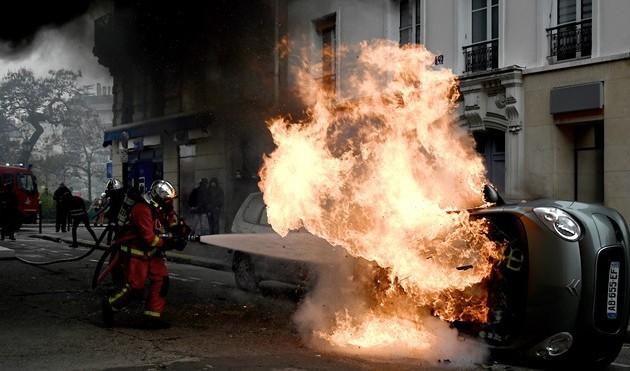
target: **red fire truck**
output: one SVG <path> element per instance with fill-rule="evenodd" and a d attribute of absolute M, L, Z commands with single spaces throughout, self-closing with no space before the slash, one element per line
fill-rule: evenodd
<path fill-rule="evenodd" d="M 17 194 L 19 202 L 19 208 L 23 214 L 23 223 L 36 223 L 39 206 L 39 195 L 36 178 L 30 169 L 17 165 L 0 165 L 0 180 L 6 185 L 11 185 L 13 191 Z"/>

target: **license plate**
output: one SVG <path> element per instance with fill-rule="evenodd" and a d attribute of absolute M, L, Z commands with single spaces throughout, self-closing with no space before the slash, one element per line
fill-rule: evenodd
<path fill-rule="evenodd" d="M 617 319 L 617 304 L 619 293 L 619 286 L 620 262 L 616 261 L 612 261 L 610 264 L 608 282 L 607 309 L 607 317 L 610 319 Z"/>

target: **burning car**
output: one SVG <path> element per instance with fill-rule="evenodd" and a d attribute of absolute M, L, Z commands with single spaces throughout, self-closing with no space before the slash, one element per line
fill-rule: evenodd
<path fill-rule="evenodd" d="M 489 224 L 488 237 L 505 247 L 504 257 L 487 279 L 479 284 L 488 288 L 488 318 L 486 322 L 456 321 L 452 323 L 459 331 L 490 345 L 493 349 L 513 351 L 531 358 L 562 361 L 578 361 L 598 367 L 608 365 L 617 357 L 626 336 L 630 306 L 627 269 L 630 260 L 628 227 L 623 217 L 616 210 L 599 205 L 567 201 L 541 200 L 506 203 L 491 186 L 486 186 L 484 195 L 491 205 L 470 210 L 470 218 L 486 220 Z M 261 193 L 253 193 L 244 201 L 231 231 L 242 237 L 251 232 L 266 234 L 248 239 L 253 247 L 235 251 L 233 268 L 237 285 L 244 290 L 254 290 L 262 280 L 276 280 L 302 287 L 312 287 L 321 267 L 335 264 L 340 259 L 351 259 L 346 254 L 322 254 L 323 249 L 334 248 L 325 241 L 311 241 L 314 237 L 305 232 L 291 234 L 284 239 L 275 233 L 266 220 L 266 209 Z M 377 267 L 374 280 L 369 281 L 369 290 L 377 291 L 389 286 L 387 271 Z M 357 257 L 357 266 L 375 265 Z M 471 267 L 463 266 L 455 269 L 465 270 Z"/>
<path fill-rule="evenodd" d="M 421 46 L 401 48 L 397 43 L 361 43 L 351 57 L 356 66 L 346 80 L 353 87 L 345 95 L 323 90 L 307 67 L 298 76 L 300 92 L 308 109 L 299 121 L 285 115 L 266 121 L 277 148 L 263 158 L 258 186 L 264 195 L 252 220 L 259 224 L 268 219 L 276 232 L 202 237 L 202 241 L 239 251 L 234 267 L 238 283 L 257 282 L 264 273 L 274 276 L 295 271 L 315 271 L 339 264 L 324 274 L 297 274 L 298 278 L 317 277 L 316 289 L 308 294 L 294 317 L 302 335 L 309 344 L 331 346 L 334 351 L 371 356 L 380 351 L 383 355 L 432 360 L 441 357 L 470 363 L 468 343 L 458 341 L 461 334 L 471 335 L 474 343 L 544 359 L 579 361 L 579 365 L 601 366 L 610 363 L 618 355 L 628 325 L 628 227 L 620 214 L 604 206 L 553 200 L 507 203 L 488 185 L 487 168 L 470 131 L 458 123 L 458 79 L 450 70 L 434 68 L 434 55 Z M 261 269 L 254 255 L 288 264 Z M 341 264 L 340 257 L 351 259 L 351 264 Z M 475 359 L 482 360 L 487 355 L 475 352 Z"/>

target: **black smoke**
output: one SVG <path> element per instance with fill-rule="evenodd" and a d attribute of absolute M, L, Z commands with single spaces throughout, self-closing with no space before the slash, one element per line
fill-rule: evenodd
<path fill-rule="evenodd" d="M 12 54 L 17 54 L 29 48 L 39 30 L 45 27 L 56 28 L 61 26 L 86 13 L 92 4 L 97 2 L 97 0 L 64 0 L 62 1 L 45 1 L 41 2 L 25 1 L 18 1 L 5 4 L 5 8 L 0 14 L 0 55 L 6 56 Z"/>

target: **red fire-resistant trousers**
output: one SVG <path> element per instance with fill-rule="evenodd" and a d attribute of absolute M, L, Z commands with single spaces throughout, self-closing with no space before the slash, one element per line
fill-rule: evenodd
<path fill-rule="evenodd" d="M 124 273 L 125 283 L 120 287 L 115 290 L 109 298 L 109 302 L 113 310 L 117 311 L 125 307 L 134 296 L 142 292 L 147 278 L 150 280 L 148 297 L 145 306 L 144 314 L 151 317 L 159 318 L 165 306 L 165 299 L 168 288 L 168 274 L 163 256 L 159 255 L 148 258 L 140 258 L 132 256 L 125 264 Z"/>

